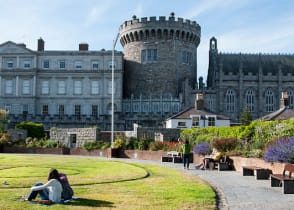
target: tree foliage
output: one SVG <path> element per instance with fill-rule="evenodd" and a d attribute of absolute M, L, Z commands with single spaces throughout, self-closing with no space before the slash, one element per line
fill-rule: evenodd
<path fill-rule="evenodd" d="M 31 122 L 21 122 L 14 127 L 18 129 L 23 129 L 27 130 L 28 134 L 28 137 L 36 138 L 40 139 L 44 137 L 45 135 L 44 128 L 43 124 L 39 123 Z"/>

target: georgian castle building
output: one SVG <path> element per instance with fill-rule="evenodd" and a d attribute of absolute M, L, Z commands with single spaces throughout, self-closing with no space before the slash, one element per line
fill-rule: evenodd
<path fill-rule="evenodd" d="M 255 119 L 279 109 L 280 92 L 287 92 L 289 97 L 289 107 L 294 108 L 294 57 L 290 55 L 238 54 L 220 53 L 217 47 L 217 41 L 214 37 L 210 41 L 208 74 L 206 87 L 201 77 L 197 83 L 197 48 L 200 42 L 201 27 L 195 22 L 181 18 L 176 18 L 172 12 L 169 17 L 144 17 L 139 19 L 135 16 L 121 24 L 119 32 L 119 40 L 123 48 L 123 52 L 114 51 L 114 120 L 115 130 L 129 130 L 133 128 L 133 124 L 137 123 L 143 126 L 162 127 L 164 120 L 194 105 L 196 92 L 204 95 L 204 109 L 214 113 L 227 116 L 238 122 L 241 112 L 247 107 Z M 0 45 L 0 108 L 9 111 L 8 119 L 11 127 L 22 121 L 31 121 L 43 123 L 46 129 L 53 127 L 61 127 L 65 128 L 97 126 L 104 130 L 110 130 L 111 124 L 112 102 L 112 51 L 101 50 L 97 51 L 90 50 L 87 44 L 80 44 L 78 50 L 66 51 L 61 50 L 51 51 L 46 50 L 44 41 L 39 38 L 36 51 L 29 49 L 23 44 L 19 44 L 9 41 Z"/>
<path fill-rule="evenodd" d="M 39 38 L 37 51 L 30 50 L 23 44 L 19 44 L 9 41 L 0 45 L 0 108 L 8 110 L 11 126 L 22 121 L 31 121 L 44 123 L 47 129 L 54 126 L 61 127 L 75 127 L 99 125 L 103 127 L 109 121 L 108 117 L 111 112 L 112 79 L 111 75 L 112 63 L 112 52 L 103 50 L 99 51 L 88 51 L 88 44 L 79 44 L 79 51 L 46 51 L 44 48 L 45 44 L 43 40 Z M 115 69 L 114 74 L 114 101 L 115 112 L 121 112 L 122 95 L 123 55 L 121 52 L 116 52 L 114 65 Z"/>
<path fill-rule="evenodd" d="M 112 52 L 103 50 L 99 51 L 88 50 L 88 44 L 80 44 L 78 51 L 51 51 L 45 50 L 45 42 L 39 38 L 37 51 L 30 50 L 23 44 L 19 44 L 9 41 L 0 45 L 0 108 L 9 110 L 10 127 L 21 121 L 31 121 L 43 123 L 47 130 L 51 127 L 79 127 L 98 126 L 105 130 L 110 130 L 112 101 Z M 114 122 L 116 130 L 128 130 L 133 128 L 133 123 L 138 123 L 144 126 L 162 126 L 165 118 L 180 111 L 191 103 L 191 91 L 196 88 L 197 74 L 197 47 L 200 42 L 200 27 L 195 21 L 185 20 L 181 18 L 176 19 L 173 13 L 168 17 L 154 17 L 138 19 L 134 16 L 131 20 L 124 22 L 120 27 L 119 35 L 121 44 L 124 48 L 124 53 L 115 51 L 114 60 Z"/>

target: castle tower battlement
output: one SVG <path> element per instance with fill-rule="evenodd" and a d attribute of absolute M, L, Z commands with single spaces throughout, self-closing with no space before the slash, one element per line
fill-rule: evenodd
<path fill-rule="evenodd" d="M 147 18 L 148 17 L 143 17 L 139 19 L 134 15 L 132 20 L 125 21 L 120 27 L 120 41 L 122 46 L 124 46 L 128 43 L 136 41 L 143 41 L 141 40 L 147 41 L 149 40 L 176 39 L 192 43 L 196 46 L 198 46 L 200 42 L 200 37 L 201 29 L 199 25 L 198 25 L 196 21 L 191 21 L 187 19 L 179 18 L 175 19 L 174 14 L 175 13 L 171 13 L 170 17 L 166 18 L 165 16 L 160 16 L 158 20 L 155 16 Z"/>
<path fill-rule="evenodd" d="M 161 16 L 157 19 L 156 17 L 144 17 L 139 19 L 135 16 L 130 20 L 124 22 L 120 27 L 119 33 L 120 42 L 123 47 L 124 51 L 125 68 L 124 75 L 124 98 L 138 97 L 147 98 L 151 97 L 154 98 L 183 98 L 183 104 L 188 105 L 187 98 L 188 100 L 191 90 L 195 88 L 197 83 L 197 48 L 200 42 L 201 27 L 195 21 L 185 20 L 182 18 L 176 18 L 172 12 L 168 18 Z"/>

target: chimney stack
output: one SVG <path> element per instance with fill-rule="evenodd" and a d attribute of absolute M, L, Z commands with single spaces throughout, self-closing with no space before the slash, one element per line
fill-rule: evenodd
<path fill-rule="evenodd" d="M 286 92 L 282 92 L 281 98 L 280 101 L 280 109 L 284 108 L 284 107 L 288 108 L 289 104 L 289 102 L 288 93 Z"/>
<path fill-rule="evenodd" d="M 37 50 L 40 51 L 44 51 L 44 48 L 45 44 L 44 40 L 40 37 L 38 40 L 38 45 Z"/>
<path fill-rule="evenodd" d="M 197 95 L 196 93 L 195 108 L 197 110 L 202 110 L 204 107 L 203 94 L 199 93 Z"/>
<path fill-rule="evenodd" d="M 79 51 L 88 51 L 88 47 L 89 47 L 87 43 L 80 43 L 79 46 Z"/>

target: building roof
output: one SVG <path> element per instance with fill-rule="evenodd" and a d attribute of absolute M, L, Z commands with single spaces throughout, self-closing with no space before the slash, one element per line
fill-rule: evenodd
<path fill-rule="evenodd" d="M 259 66 L 262 67 L 263 74 L 272 73 L 272 75 L 276 75 L 278 71 L 279 67 L 277 66 L 281 65 L 281 68 L 284 74 L 293 73 L 294 69 L 294 55 L 270 54 L 251 54 L 231 53 L 233 54 L 227 53 L 220 53 L 216 56 L 218 56 L 218 61 L 223 63 L 223 70 L 225 74 L 231 72 L 234 74 L 239 74 L 239 67 L 242 62 L 242 70 L 245 75 L 250 72 L 253 74 L 257 74 L 259 70 Z"/>
<path fill-rule="evenodd" d="M 202 120 L 203 117 L 204 119 L 206 115 L 214 115 L 216 116 L 218 120 L 230 120 L 230 118 L 223 115 L 220 115 L 213 112 L 207 111 L 203 109 L 199 110 L 194 108 L 195 107 L 190 107 L 172 116 L 165 120 L 176 119 L 188 119 L 192 118 L 189 116 L 194 115 L 200 115 Z"/>
<path fill-rule="evenodd" d="M 260 120 L 266 121 L 275 120 L 285 120 L 290 118 L 294 118 L 294 110 L 290 109 L 286 107 L 284 107 L 276 111 L 264 116 L 259 119 Z"/>

